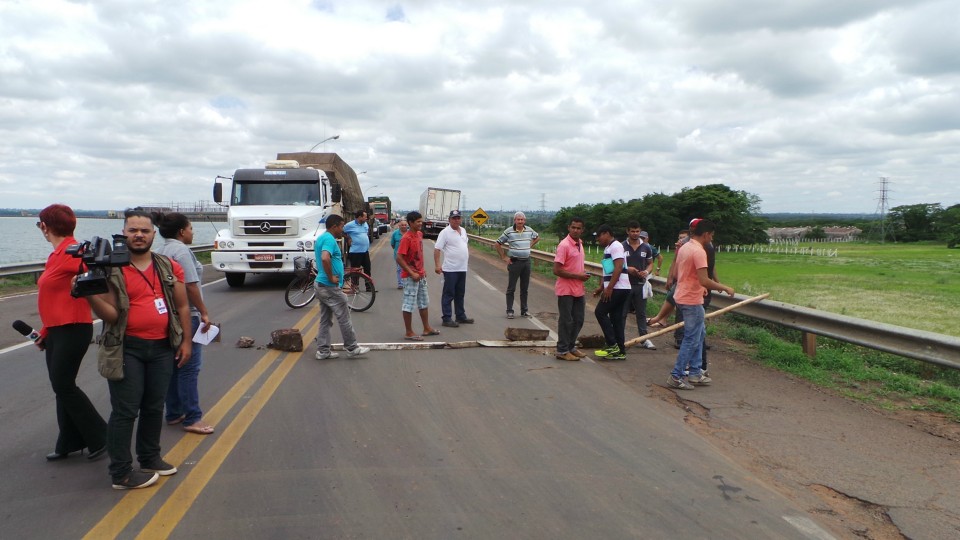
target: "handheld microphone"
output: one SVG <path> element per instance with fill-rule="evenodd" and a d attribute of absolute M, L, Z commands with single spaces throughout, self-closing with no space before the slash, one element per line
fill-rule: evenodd
<path fill-rule="evenodd" d="M 30 340 L 36 342 L 40 337 L 40 333 L 29 326 L 29 325 L 20 320 L 17 320 L 12 323 L 13 328 L 26 337 Z"/>

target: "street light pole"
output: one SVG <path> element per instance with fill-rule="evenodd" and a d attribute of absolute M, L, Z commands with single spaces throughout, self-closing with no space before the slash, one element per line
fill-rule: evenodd
<path fill-rule="evenodd" d="M 329 137 L 319 142 L 312 147 L 308 151 L 308 152 L 312 152 L 315 148 L 328 141 L 333 140 L 339 139 L 339 135 L 336 135 Z"/>

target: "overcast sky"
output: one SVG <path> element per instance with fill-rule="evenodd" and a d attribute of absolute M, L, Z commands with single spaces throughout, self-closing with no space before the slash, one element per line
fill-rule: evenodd
<path fill-rule="evenodd" d="M 143 204 L 210 200 L 214 176 L 261 165 L 279 152 L 304 151 L 329 136 L 341 136 L 317 149 L 339 153 L 360 175 L 365 195 L 389 195 L 398 209 L 413 209 L 427 186 L 462 189 L 466 208 L 539 210 L 633 198 L 716 182 L 759 196 L 763 212 L 877 212 L 882 176 L 889 179 L 889 205 L 960 202 L 960 4 L 955 0 L 864 0 L 484 1 L 272 0 L 268 1 L 119 1 L 0 0 L 0 207 L 39 208 L 58 201 L 80 209 L 117 209 Z"/>

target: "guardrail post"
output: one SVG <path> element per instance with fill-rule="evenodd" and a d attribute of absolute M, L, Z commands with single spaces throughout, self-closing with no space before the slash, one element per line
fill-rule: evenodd
<path fill-rule="evenodd" d="M 816 356 L 816 334 L 811 333 L 807 332 L 802 332 L 801 340 L 802 344 L 802 350 L 808 357 L 813 358 Z"/>

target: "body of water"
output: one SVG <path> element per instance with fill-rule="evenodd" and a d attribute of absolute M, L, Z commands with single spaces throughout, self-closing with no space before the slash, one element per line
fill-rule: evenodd
<path fill-rule="evenodd" d="M 44 239 L 42 232 L 36 227 L 37 217 L 0 217 L 0 266 L 21 263 L 45 262 L 54 247 Z M 122 219 L 106 219 L 78 218 L 74 235 L 78 241 L 90 240 L 95 236 L 109 238 L 114 234 L 121 234 L 124 223 Z M 198 220 L 193 222 L 194 234 L 194 245 L 212 244 L 218 230 L 227 227 L 225 222 L 209 222 Z M 157 233 L 154 248 L 163 244 L 163 238 Z"/>

